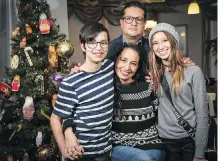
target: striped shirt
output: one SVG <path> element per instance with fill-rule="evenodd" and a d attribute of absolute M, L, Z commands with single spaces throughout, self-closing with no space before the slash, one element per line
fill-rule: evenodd
<path fill-rule="evenodd" d="M 114 80 L 114 63 L 106 59 L 102 64 L 101 68 L 96 72 L 89 73 L 82 71 L 73 74 L 67 77 L 62 81 L 58 94 L 55 106 L 52 112 L 57 115 L 63 119 L 73 118 L 74 123 L 73 128 L 74 132 L 84 149 L 83 157 L 92 157 L 100 155 L 112 149 L 111 140 L 112 117 L 113 113 L 114 89 L 113 78 Z"/>

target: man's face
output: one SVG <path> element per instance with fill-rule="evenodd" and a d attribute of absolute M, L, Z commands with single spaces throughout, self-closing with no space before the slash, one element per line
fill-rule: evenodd
<path fill-rule="evenodd" d="M 124 36 L 129 37 L 142 37 L 143 35 L 144 27 L 146 23 L 146 21 L 144 19 L 144 12 L 141 8 L 135 7 L 130 7 L 125 10 L 125 15 L 122 17 L 127 18 L 125 19 L 121 19 L 120 22 L 121 28 L 124 35 Z M 127 23 L 128 19 L 130 19 L 134 18 L 132 22 L 131 23 Z M 145 21 L 140 21 L 140 20 L 144 20 Z M 137 19 L 139 20 L 136 20 Z"/>

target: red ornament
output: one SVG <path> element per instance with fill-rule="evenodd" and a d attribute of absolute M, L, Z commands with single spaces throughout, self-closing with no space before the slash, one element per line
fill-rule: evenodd
<path fill-rule="evenodd" d="M 39 23 L 39 27 L 41 34 L 48 34 L 50 31 L 50 24 L 51 26 L 50 21 L 47 20 L 47 15 L 45 13 L 41 13 L 43 14 L 40 14 Z"/>
<path fill-rule="evenodd" d="M 1 82 L 3 83 L 0 83 L 0 98 L 5 99 L 9 99 L 11 96 L 12 90 L 11 92 L 11 87 L 5 83 Z"/>

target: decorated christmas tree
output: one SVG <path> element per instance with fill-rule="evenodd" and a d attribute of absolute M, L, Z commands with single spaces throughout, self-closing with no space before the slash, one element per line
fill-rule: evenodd
<path fill-rule="evenodd" d="M 18 22 L 16 27 L 12 33 L 12 40 L 11 67 L 6 67 L 6 76 L 0 83 L 0 96 L 1 100 L 0 111 L 0 160 L 60 160 L 60 155 L 51 130 L 49 118 L 52 112 L 59 86 L 62 80 L 69 72 L 68 60 L 73 53 L 73 47 L 66 39 L 65 35 L 59 33 L 59 26 L 55 24 L 55 19 L 51 17 L 49 6 L 45 0 L 18 0 L 17 8 L 18 16 Z"/>

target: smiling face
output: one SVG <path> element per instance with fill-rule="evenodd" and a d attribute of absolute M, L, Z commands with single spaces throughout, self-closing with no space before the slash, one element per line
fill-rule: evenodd
<path fill-rule="evenodd" d="M 121 19 L 120 22 L 121 27 L 123 34 L 125 38 L 133 37 L 137 37 L 141 38 L 143 36 L 144 28 L 146 21 L 144 21 L 141 23 L 136 23 L 136 19 L 133 20 L 132 23 L 126 23 L 125 19 Z M 144 10 L 140 9 L 142 8 L 134 7 L 130 7 L 125 9 L 125 13 L 123 17 L 127 17 L 127 18 L 131 17 L 141 19 L 145 20 L 144 19 Z"/>
<path fill-rule="evenodd" d="M 152 40 L 151 39 L 152 47 L 152 48 L 156 56 L 157 56 L 163 60 L 168 60 L 169 57 L 171 53 L 171 45 L 169 40 L 165 34 L 164 32 L 158 32 L 154 34 Z"/>
<path fill-rule="evenodd" d="M 134 50 L 130 48 L 125 48 L 121 53 L 118 58 L 117 58 L 115 67 L 115 71 L 120 80 L 120 81 L 122 84 L 126 84 L 130 83 L 134 81 L 133 77 L 135 74 L 138 68 L 139 62 L 139 54 Z"/>
<path fill-rule="evenodd" d="M 88 42 L 84 44 L 81 44 L 82 51 L 83 50 L 86 54 L 86 61 L 97 63 L 103 62 L 102 61 L 105 57 L 107 55 L 108 49 L 108 37 L 106 32 L 100 32 L 93 41 Z M 96 46 L 94 45 L 97 44 Z M 85 44 L 85 48 L 84 46 Z"/>

